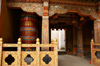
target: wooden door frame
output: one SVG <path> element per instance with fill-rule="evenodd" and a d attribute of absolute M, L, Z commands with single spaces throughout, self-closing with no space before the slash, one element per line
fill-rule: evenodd
<path fill-rule="evenodd" d="M 65 32 L 65 52 L 66 50 L 66 36 L 67 28 L 64 28 Z"/>
<path fill-rule="evenodd" d="M 3 1 L 5 0 L 1 0 L 1 6 L 0 4 L 1 8 L 0 19 L 0 39 L 1 37 L 2 32 L 1 34 L 2 31 L 2 26 L 3 14 L 3 6 L 4 2 Z M 2 60 L 0 61 L 1 65 L 2 66 Z M 2 53 L 1 55 L 1 59 L 3 57 Z"/>

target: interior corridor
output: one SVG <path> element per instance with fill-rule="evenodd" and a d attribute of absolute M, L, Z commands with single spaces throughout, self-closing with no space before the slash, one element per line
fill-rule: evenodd
<path fill-rule="evenodd" d="M 81 57 L 70 55 L 64 54 L 66 55 L 59 55 L 58 58 L 59 56 L 58 62 L 58 66 L 93 66 L 95 65 L 91 65 L 90 62 L 90 58 L 85 57 Z"/>

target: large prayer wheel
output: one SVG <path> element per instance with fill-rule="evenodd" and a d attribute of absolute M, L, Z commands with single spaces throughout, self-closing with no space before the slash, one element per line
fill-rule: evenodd
<path fill-rule="evenodd" d="M 37 34 L 37 19 L 36 15 L 31 14 L 27 13 L 25 13 L 21 15 L 21 19 L 20 28 L 20 36 L 22 40 L 22 43 L 24 43 L 27 44 L 25 43 L 31 44 L 36 42 Z"/>

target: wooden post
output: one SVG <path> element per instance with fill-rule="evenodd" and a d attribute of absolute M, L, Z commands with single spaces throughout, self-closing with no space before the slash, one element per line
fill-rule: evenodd
<path fill-rule="evenodd" d="M 57 47 L 58 44 L 57 39 L 54 39 L 54 43 L 55 47 L 54 47 L 55 59 L 55 66 L 58 66 L 58 47 L 57 49 L 58 45 Z"/>
<path fill-rule="evenodd" d="M 82 31 L 82 27 L 78 27 L 77 30 L 77 55 L 80 56 L 84 56 L 83 51 L 83 42 Z"/>
<path fill-rule="evenodd" d="M 100 43 L 100 19 L 98 19 L 94 21 L 94 35 L 95 43 Z"/>
<path fill-rule="evenodd" d="M 77 55 L 77 31 L 75 27 L 73 27 L 73 54 L 76 55 Z"/>
<path fill-rule="evenodd" d="M 17 50 L 18 52 L 18 66 L 21 66 L 22 61 L 21 63 L 22 59 L 21 58 L 22 55 L 21 54 L 21 38 L 19 38 L 18 41 L 17 45 L 18 44 Z"/>
<path fill-rule="evenodd" d="M 49 16 L 48 12 L 49 2 L 48 1 L 44 1 L 44 7 L 42 19 L 42 44 L 48 44 L 49 42 Z M 42 48 L 42 50 L 49 50 L 49 48 Z"/>
<path fill-rule="evenodd" d="M 51 44 L 55 43 L 54 42 L 54 41 L 55 40 L 51 39 Z M 54 49 L 54 47 L 51 47 L 51 51 L 55 50 Z"/>
<path fill-rule="evenodd" d="M 51 40 L 51 44 L 53 44 L 54 40 L 52 38 Z"/>
<path fill-rule="evenodd" d="M 4 39 L 0 38 L 0 66 L 2 66 L 2 46 L 3 40 Z"/>
<path fill-rule="evenodd" d="M 47 1 L 45 2 L 44 0 L 44 9 L 42 19 L 42 43 L 45 44 L 49 43 L 49 21 L 48 8 L 49 3 Z"/>
<path fill-rule="evenodd" d="M 97 15 L 98 13 L 98 17 L 94 22 L 94 39 L 95 43 L 100 43 L 100 1 L 96 4 L 98 5 L 97 9 L 98 9 Z"/>
<path fill-rule="evenodd" d="M 40 46 L 39 48 L 40 41 L 38 37 L 36 40 L 37 48 L 36 46 L 37 56 L 37 66 L 41 65 L 40 64 L 40 62 L 38 61 L 40 61 L 39 57 L 40 59 L 39 55 L 40 51 Z"/>
<path fill-rule="evenodd" d="M 94 42 L 92 38 L 91 41 L 91 64 L 93 64 L 94 55 L 93 53 L 94 45 L 93 47 Z"/>

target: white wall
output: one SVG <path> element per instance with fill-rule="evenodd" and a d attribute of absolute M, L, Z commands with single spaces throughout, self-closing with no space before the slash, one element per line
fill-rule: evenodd
<path fill-rule="evenodd" d="M 65 31 L 66 30 L 62 29 L 61 34 L 61 45 L 62 43 L 61 48 L 65 48 Z"/>
<path fill-rule="evenodd" d="M 51 39 L 53 39 L 54 41 L 55 37 L 58 41 L 58 47 L 59 49 L 64 48 L 65 50 L 65 30 L 64 29 L 60 30 L 61 29 L 55 30 L 57 29 L 52 30 L 51 28 Z"/>

